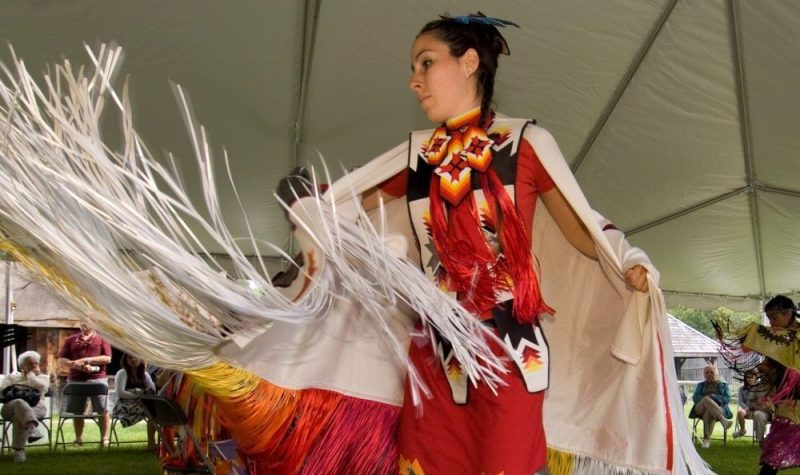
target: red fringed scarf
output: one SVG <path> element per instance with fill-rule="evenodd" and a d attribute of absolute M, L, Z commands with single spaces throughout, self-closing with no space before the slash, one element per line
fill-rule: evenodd
<path fill-rule="evenodd" d="M 532 266 L 531 237 L 523 225 L 524 221 L 498 175 L 491 166 L 493 141 L 489 137 L 485 128 L 479 126 L 480 109 L 478 108 L 448 122 L 435 130 L 423 153 L 429 165 L 439 165 L 434 172 L 438 177 L 431 180 L 430 197 L 431 235 L 438 257 L 445 270 L 449 289 L 464 295 L 466 303 L 477 313 L 483 313 L 495 306 L 498 293 L 510 290 L 514 298 L 513 315 L 521 323 L 534 323 L 541 313 L 554 313 L 541 297 L 538 280 Z M 448 238 L 448 213 L 469 195 L 471 215 L 477 229 L 482 228 L 471 191 L 471 172 L 479 173 L 480 183 L 495 225 L 501 251 L 496 253 L 485 239 L 483 248 L 465 248 L 467 241 Z M 494 114 L 484 124 L 490 126 Z"/>

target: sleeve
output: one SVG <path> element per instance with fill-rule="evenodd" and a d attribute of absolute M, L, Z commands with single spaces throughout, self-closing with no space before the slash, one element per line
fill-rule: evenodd
<path fill-rule="evenodd" d="M 399 184 L 392 181 L 402 179 L 403 171 L 407 169 L 408 155 L 408 143 L 404 142 L 372 160 L 363 166 L 356 169 L 334 182 L 322 197 L 310 196 L 299 198 L 289 207 L 288 217 L 294 228 L 294 235 L 304 252 L 314 249 L 323 257 L 333 244 L 330 228 L 330 221 L 335 220 L 354 223 L 358 220 L 361 210 L 357 197 L 366 191 L 385 183 L 390 188 L 398 188 Z"/>
<path fill-rule="evenodd" d="M 747 392 L 747 391 L 744 386 L 745 385 L 741 385 L 738 391 L 738 405 L 739 407 L 747 410 L 749 407 L 747 397 L 748 397 Z"/>
<path fill-rule="evenodd" d="M 658 286 L 660 279 L 660 274 L 644 251 L 637 247 L 632 246 L 625 236 L 623 232 L 616 227 L 612 222 L 603 217 L 598 214 L 599 219 L 599 223 L 603 232 L 619 259 L 623 272 L 637 265 L 643 266 L 652 277 Z"/>
<path fill-rule="evenodd" d="M 115 382 L 115 393 L 118 400 L 123 399 L 130 399 L 135 398 L 135 394 L 132 393 L 126 390 L 127 382 L 127 375 L 126 370 L 120 369 L 116 374 L 114 382 Z"/>
<path fill-rule="evenodd" d="M 64 342 L 59 350 L 57 357 L 57 358 L 61 358 L 72 359 L 71 357 L 70 346 L 71 339 L 69 336 Z"/>
<path fill-rule="evenodd" d="M 719 386 L 720 397 L 721 399 L 721 404 L 726 405 L 729 403 L 731 398 L 728 386 L 726 383 L 721 383 Z"/>
<path fill-rule="evenodd" d="M 378 185 L 379 189 L 385 193 L 394 197 L 400 197 L 406 194 L 408 183 L 408 169 L 407 168 Z"/>
<path fill-rule="evenodd" d="M 146 389 L 155 393 L 156 389 L 156 387 L 149 372 L 145 372 L 145 385 Z"/>
<path fill-rule="evenodd" d="M 42 373 L 42 374 L 36 375 L 29 379 L 31 380 L 31 385 L 37 388 L 40 392 L 42 396 L 48 391 L 50 383 L 50 375 Z"/>
<path fill-rule="evenodd" d="M 103 339 L 102 341 L 101 350 L 101 355 L 104 356 L 112 356 L 112 349 L 110 344 L 107 340 Z"/>
<path fill-rule="evenodd" d="M 737 339 L 741 338 L 741 346 L 772 359 L 789 368 L 800 369 L 800 339 L 797 332 L 800 328 L 792 327 L 791 332 L 786 330 L 774 328 L 756 323 L 751 323 L 737 332 Z M 775 342 L 781 341 L 780 345 Z M 789 337 L 794 335 L 794 339 Z"/>
<path fill-rule="evenodd" d="M 702 400 L 703 396 L 704 382 L 701 382 L 697 384 L 697 385 L 694 392 L 693 391 L 692 399 L 695 404 Z"/>
<path fill-rule="evenodd" d="M 0 382 L 0 391 L 12 385 L 16 382 L 18 375 L 16 374 L 11 374 L 2 378 L 2 382 Z"/>
<path fill-rule="evenodd" d="M 523 137 L 520 141 L 517 162 L 516 195 L 515 199 L 518 207 L 525 220 L 526 229 L 531 229 L 536 201 L 539 195 L 555 188 L 555 183 L 542 165 L 538 156 L 528 140 Z"/>
<path fill-rule="evenodd" d="M 520 138 L 517 168 L 517 181 L 532 189 L 538 194 L 543 193 L 555 188 L 555 183 L 542 165 L 538 156 L 530 143 L 525 137 Z"/>

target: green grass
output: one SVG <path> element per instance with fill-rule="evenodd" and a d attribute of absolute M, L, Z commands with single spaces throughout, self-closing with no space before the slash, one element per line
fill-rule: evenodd
<path fill-rule="evenodd" d="M 734 440 L 731 435 L 734 428 L 729 429 L 727 443 L 723 443 L 723 429 L 721 424 L 717 423 L 711 438 L 711 447 L 706 450 L 697 446 L 698 453 L 718 475 L 750 475 L 757 474 L 760 468 L 759 461 L 761 452 L 759 446 L 752 443 L 752 421 L 746 419 L 747 436 Z M 687 423 L 688 431 L 692 430 L 693 420 L 688 420 L 688 414 L 692 405 L 691 396 L 685 407 L 685 412 L 687 416 Z M 779 471 L 781 475 L 800 475 L 800 468 Z M 697 427 L 698 436 L 702 438 L 702 420 Z M 737 406 L 731 404 L 731 409 L 735 411 Z"/>
<path fill-rule="evenodd" d="M 710 448 L 706 449 L 697 448 L 701 456 L 712 468 L 717 473 L 721 475 L 750 475 L 757 474 L 760 468 L 758 462 L 760 455 L 760 449 L 756 446 L 752 445 L 749 436 L 744 438 L 733 441 L 729 439 L 726 445 L 723 445 L 722 441 L 712 440 L 712 444 Z M 781 470 L 780 475 L 800 475 L 800 469 Z"/>
<path fill-rule="evenodd" d="M 35 446 L 26 450 L 28 460 L 23 464 L 14 464 L 10 455 L 6 454 L 0 459 L 0 472 L 4 475 L 37 475 L 47 473 L 57 473 L 61 475 L 103 475 L 107 474 L 134 475 L 160 474 L 160 464 L 154 453 L 145 451 L 146 439 L 146 428 L 143 422 L 125 430 L 118 426 L 118 433 L 121 445 L 101 450 L 95 441 L 99 441 L 99 431 L 93 423 L 87 422 L 84 434 L 84 445 L 80 447 L 68 444 L 67 449 L 50 452 L 44 446 Z M 758 446 L 752 444 L 750 436 L 752 429 L 748 424 L 748 433 L 746 437 L 734 440 L 729 436 L 727 444 L 723 444 L 721 425 L 717 423 L 710 449 L 697 448 L 699 453 L 715 472 L 721 475 L 750 475 L 758 473 L 760 452 Z M 71 423 L 67 422 L 64 427 L 67 443 L 71 442 L 75 439 Z M 800 475 L 800 469 L 782 470 L 780 475 Z M 691 430 L 691 421 L 687 421 L 687 430 Z M 687 414 L 690 406 L 687 402 L 686 408 Z"/>
<path fill-rule="evenodd" d="M 4 454 L 0 458 L 0 472 L 4 475 L 37 475 L 49 473 L 56 473 L 60 475 L 104 475 L 108 474 L 133 475 L 160 474 L 160 463 L 155 453 L 146 451 L 146 425 L 142 422 L 126 429 L 117 424 L 117 432 L 121 446 L 112 445 L 109 449 L 99 449 L 100 434 L 97 426 L 91 421 L 86 422 L 83 438 L 84 446 L 73 445 L 74 433 L 71 421 L 64 423 L 64 432 L 67 445 L 66 451 L 62 448 L 50 452 L 47 447 L 39 443 L 26 449 L 27 461 L 23 463 L 13 463 L 13 452 Z M 54 421 L 53 440 L 55 440 L 55 427 L 58 421 Z"/>

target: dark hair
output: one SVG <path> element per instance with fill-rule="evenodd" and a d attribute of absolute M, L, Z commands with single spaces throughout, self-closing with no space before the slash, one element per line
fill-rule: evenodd
<path fill-rule="evenodd" d="M 458 58 L 462 56 L 471 48 L 475 49 L 479 58 L 479 66 L 475 73 L 481 97 L 481 119 L 485 119 L 488 115 L 490 110 L 493 96 L 495 76 L 498 65 L 498 56 L 507 49 L 506 42 L 495 26 L 486 24 L 472 23 L 465 24 L 448 17 L 443 17 L 427 23 L 420 31 L 417 37 L 427 34 L 433 34 L 440 40 L 448 45 L 451 55 Z"/>
<path fill-rule="evenodd" d="M 777 295 L 768 301 L 764 308 L 764 311 L 767 312 L 771 310 L 792 310 L 792 317 L 796 319 L 798 315 L 798 311 L 793 301 L 789 298 L 785 296 L 781 295 Z"/>
<path fill-rule="evenodd" d="M 126 353 L 122 355 L 120 362 L 121 367 L 126 370 L 128 381 L 128 387 L 134 387 L 145 388 L 145 379 L 146 365 L 144 360 L 135 355 L 131 355 Z M 140 361 L 139 365 L 135 367 L 131 367 L 127 357 L 132 356 L 138 358 Z"/>

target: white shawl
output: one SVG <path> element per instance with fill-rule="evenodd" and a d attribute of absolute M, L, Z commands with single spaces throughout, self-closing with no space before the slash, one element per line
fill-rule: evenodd
<path fill-rule="evenodd" d="M 551 381 L 543 408 L 548 446 L 573 455 L 573 473 L 624 471 L 652 473 L 704 473 L 708 470 L 689 440 L 675 376 L 663 297 L 658 287 L 658 273 L 644 253 L 627 242 L 622 234 L 590 208 L 551 134 L 539 127 L 527 126 L 524 136 L 532 145 L 546 170 L 588 229 L 598 248 L 599 263 L 582 255 L 568 243 L 543 206 L 538 207 L 534 227 L 534 251 L 539 261 L 543 296 L 557 314 L 543 323 L 551 351 Z M 348 395 L 395 404 L 401 404 L 403 369 L 379 334 L 359 329 L 358 295 L 352 295 L 350 300 L 344 299 L 330 316 L 300 329 L 280 323 L 243 347 L 228 345 L 222 353 L 275 384 L 291 388 L 318 387 L 336 390 Z M 349 208 L 354 193 L 362 193 L 403 170 L 408 164 L 408 145 L 403 143 L 334 183 L 326 196 L 342 215 L 356 215 Z M 401 235 L 400 242 L 414 242 L 405 212 L 405 199 L 397 199 L 386 205 L 390 239 Z M 635 292 L 625 285 L 623 272 L 638 263 L 648 268 L 650 293 Z M 396 307 L 388 310 L 397 330 L 397 342 L 407 341 L 409 325 Z M 301 227 L 298 233 L 304 248 L 312 247 Z M 305 221 L 313 231 L 313 217 L 306 216 Z M 380 221 L 374 212 L 371 216 L 374 225 Z M 346 293 L 346 282 L 338 290 Z"/>

